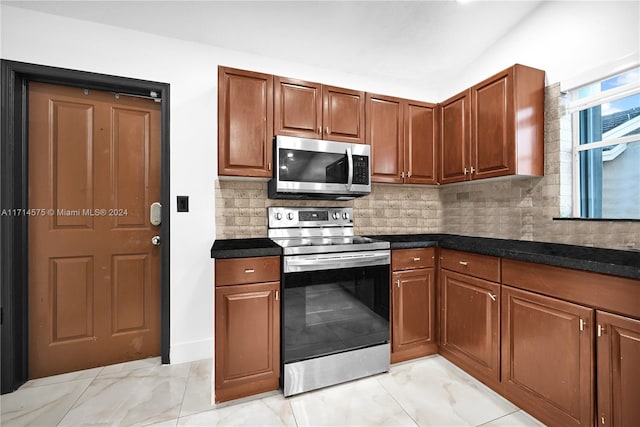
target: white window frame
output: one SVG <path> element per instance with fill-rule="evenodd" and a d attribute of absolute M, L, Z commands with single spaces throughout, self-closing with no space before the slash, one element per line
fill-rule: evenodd
<path fill-rule="evenodd" d="M 586 109 L 640 93 L 640 80 L 628 84 L 586 97 L 578 99 L 570 99 L 566 107 L 566 113 L 571 114 L 572 120 L 572 216 L 576 218 L 581 218 L 580 161 L 580 152 L 594 149 L 635 142 L 640 140 L 640 135 L 634 135 L 625 137 L 613 138 L 580 145 L 579 112 Z M 602 78 L 591 83 L 602 81 L 638 67 L 637 65 L 624 71 L 619 71 L 611 75 Z M 569 91 L 573 94 L 581 88 L 590 84 L 586 84 Z"/>

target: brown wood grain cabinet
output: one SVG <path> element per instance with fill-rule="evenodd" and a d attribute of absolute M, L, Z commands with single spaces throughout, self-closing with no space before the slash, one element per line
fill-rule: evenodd
<path fill-rule="evenodd" d="M 224 67 L 218 67 L 218 175 L 225 176 L 272 177 L 273 105 L 273 76 L 266 74 Z"/>
<path fill-rule="evenodd" d="M 419 249 L 397 249 L 392 251 L 392 280 L 391 287 L 392 309 L 392 340 L 391 362 L 394 363 L 436 353 L 437 349 L 435 322 L 435 248 L 421 248 Z"/>
<path fill-rule="evenodd" d="M 364 92 L 331 86 L 289 78 L 275 76 L 274 81 L 274 124 L 275 134 L 355 143 L 365 143 L 365 97 Z"/>
<path fill-rule="evenodd" d="M 275 277 L 279 279 L 279 257 L 258 257 L 254 258 L 228 259 L 216 259 L 215 317 L 215 402 L 221 402 L 279 389 L 280 365 L 280 284 L 277 280 L 265 282 L 259 281 Z"/>
<path fill-rule="evenodd" d="M 597 394 L 597 409 L 596 424 L 600 426 L 612 426 L 616 427 L 631 426 L 640 426 L 640 407 L 638 397 L 640 393 L 640 320 L 634 319 L 600 311 L 596 311 Z"/>
<path fill-rule="evenodd" d="M 487 384 L 494 386 L 500 382 L 500 284 L 464 274 L 442 269 L 440 276 L 440 350 L 441 354 Z"/>
<path fill-rule="evenodd" d="M 437 184 L 437 167 L 435 121 L 435 105 L 427 103 L 382 95 L 366 93 L 367 144 L 371 146 L 371 175 L 372 182 L 391 183 Z"/>
<path fill-rule="evenodd" d="M 544 71 L 517 64 L 440 103 L 440 153 L 441 169 L 440 184 L 511 175 L 542 176 L 544 171 L 544 98 L 545 76 Z"/>
<path fill-rule="evenodd" d="M 593 426 L 594 413 L 594 312 L 591 308 L 509 287 L 502 286 L 502 372 L 505 395 L 515 403 L 551 425 L 566 426 Z"/>

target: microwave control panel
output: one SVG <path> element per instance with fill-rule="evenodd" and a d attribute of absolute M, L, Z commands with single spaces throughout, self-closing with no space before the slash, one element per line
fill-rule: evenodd
<path fill-rule="evenodd" d="M 367 156 L 353 155 L 353 178 L 352 183 L 354 184 L 369 185 L 369 157 Z"/>

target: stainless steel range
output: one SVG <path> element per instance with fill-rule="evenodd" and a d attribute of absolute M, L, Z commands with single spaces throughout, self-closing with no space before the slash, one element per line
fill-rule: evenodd
<path fill-rule="evenodd" d="M 353 234 L 353 212 L 351 208 L 307 208 L 269 207 L 268 211 L 269 221 L 269 237 L 283 248 L 282 291 L 282 384 L 284 395 L 288 396 L 389 370 L 390 357 L 389 334 L 389 272 L 390 256 L 389 243 Z"/>

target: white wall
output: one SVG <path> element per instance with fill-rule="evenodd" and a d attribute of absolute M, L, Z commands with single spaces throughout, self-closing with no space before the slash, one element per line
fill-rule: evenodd
<path fill-rule="evenodd" d="M 170 83 L 171 205 L 171 320 L 170 357 L 173 364 L 212 356 L 213 316 L 213 263 L 210 257 L 210 249 L 215 237 L 215 199 L 214 186 L 217 175 L 217 65 L 223 65 L 293 77 L 367 91 L 410 97 L 411 88 L 394 86 L 385 81 L 376 81 L 357 76 L 230 51 L 193 43 L 41 13 L 0 4 L 2 58 L 12 60 Z M 176 195 L 190 195 L 190 213 L 176 213 Z"/>
<path fill-rule="evenodd" d="M 442 82 L 441 101 L 515 63 L 532 66 L 546 71 L 547 84 L 562 82 L 563 89 L 567 88 L 565 81 L 571 85 L 587 83 L 589 79 L 599 79 L 606 73 L 616 71 L 614 67 L 636 65 L 640 62 L 640 1 L 545 1 L 502 39 L 484 53 L 453 80 Z"/>

